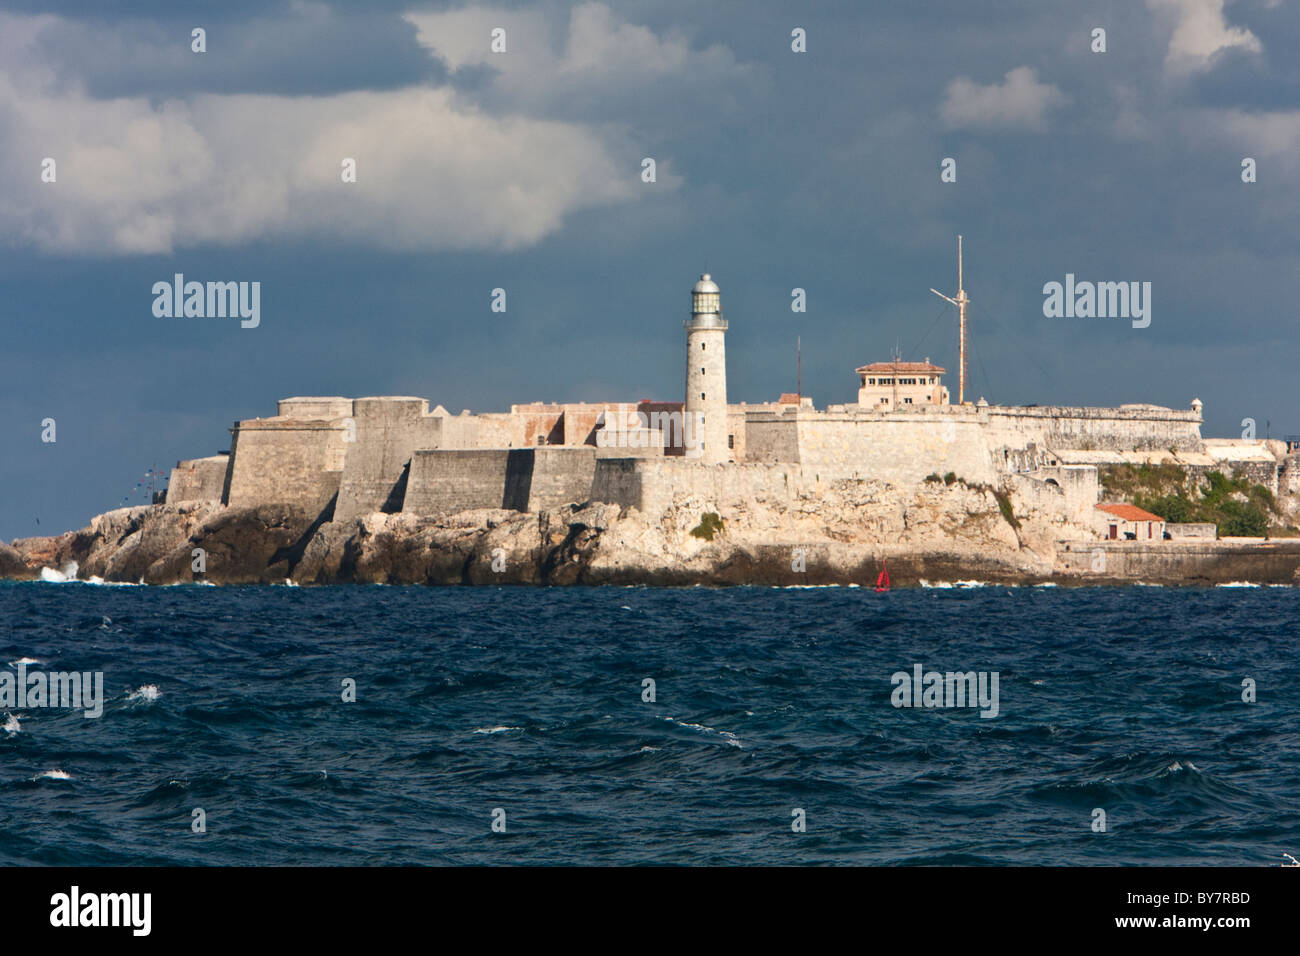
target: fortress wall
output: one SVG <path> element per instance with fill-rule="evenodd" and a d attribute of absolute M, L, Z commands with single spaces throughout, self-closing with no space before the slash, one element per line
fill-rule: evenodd
<path fill-rule="evenodd" d="M 1300 454 L 1293 454 L 1285 457 L 1279 477 L 1279 493 L 1289 495 L 1300 495 Z"/>
<path fill-rule="evenodd" d="M 590 496 L 591 500 L 615 504 L 626 509 L 645 510 L 644 473 L 643 469 L 648 461 L 628 458 L 601 458 L 596 461 Z"/>
<path fill-rule="evenodd" d="M 508 480 L 507 475 L 511 449 L 488 450 L 417 450 L 413 455 L 402 512 L 412 514 L 434 514 L 503 507 Z"/>
<path fill-rule="evenodd" d="M 815 482 L 801 472 L 797 465 L 773 463 L 748 463 L 705 465 L 684 459 L 666 458 L 658 459 L 597 459 L 591 490 L 590 499 L 614 504 L 652 514 L 660 512 L 682 497 L 701 497 L 712 507 L 725 507 L 724 501 L 749 501 L 758 496 L 792 499 Z"/>
<path fill-rule="evenodd" d="M 797 412 L 786 414 L 747 415 L 745 422 L 745 462 L 780 462 L 797 463 L 801 460 L 797 418 Z"/>
<path fill-rule="evenodd" d="M 352 417 L 355 422 L 355 441 L 348 444 L 334 520 L 344 520 L 371 512 L 401 510 L 407 466 L 415 450 L 440 447 L 445 418 L 429 414 L 427 400 L 410 397 L 368 397 L 354 400 Z"/>
<path fill-rule="evenodd" d="M 293 397 L 280 400 L 277 404 L 277 417 L 301 419 L 329 419 L 352 416 L 353 405 L 351 399 L 342 397 Z"/>
<path fill-rule="evenodd" d="M 224 487 L 230 456 L 224 454 L 200 459 L 179 461 L 171 473 L 165 499 L 168 504 L 192 501 L 218 503 L 222 501 Z"/>
<path fill-rule="evenodd" d="M 1087 529 L 1090 533 L 1095 527 L 1096 506 L 1098 491 L 1097 473 L 1095 468 L 1085 466 L 1043 470 L 1032 475 L 1014 473 L 1007 476 L 1011 491 L 1013 512 L 1023 518 L 1030 510 L 1059 517 L 1081 529 Z"/>
<path fill-rule="evenodd" d="M 1054 481 L 1061 489 L 1064 496 L 1066 511 L 1071 520 L 1081 525 L 1089 525 L 1092 521 L 1095 508 L 1101 497 L 1098 469 L 1094 466 L 1065 465 L 1043 468 L 1034 473 L 1033 477 Z"/>
<path fill-rule="evenodd" d="M 248 507 L 269 503 L 282 503 L 300 506 L 315 514 L 324 509 L 337 492 L 346 451 L 341 423 L 334 421 L 273 418 L 247 420 L 236 424 L 233 435 L 225 503 L 233 507 Z"/>
<path fill-rule="evenodd" d="M 990 445 L 1020 447 L 1029 439 L 1052 449 L 1085 449 L 1119 451 L 1154 450 L 1202 451 L 1203 446 L 1200 432 L 1201 416 L 1199 411 L 1170 409 L 1156 406 L 1135 405 L 1110 408 L 1057 406 L 991 406 L 987 409 Z"/>
<path fill-rule="evenodd" d="M 563 438 L 565 445 L 575 445 L 594 444 L 597 425 L 604 413 L 605 405 L 579 406 L 565 406 L 562 425 Z"/>
<path fill-rule="evenodd" d="M 413 457 L 402 509 L 403 513 L 422 514 L 450 513 L 485 508 L 509 508 L 520 511 L 536 512 L 589 501 L 597 459 L 595 448 L 554 446 L 537 448 L 450 450 L 417 450 Z"/>
<path fill-rule="evenodd" d="M 528 457 L 532 466 L 530 489 L 523 510 L 534 512 L 557 508 L 572 503 L 580 504 L 590 500 L 598 451 L 592 447 L 576 446 L 572 447 L 541 447 L 528 450 Z"/>
<path fill-rule="evenodd" d="M 525 418 L 508 413 L 490 413 L 479 415 L 466 414 L 440 417 L 440 428 L 435 442 L 420 446 L 424 448 L 467 449 L 482 449 L 487 450 L 517 447 L 524 447 L 523 434 Z"/>
<path fill-rule="evenodd" d="M 945 417 L 904 413 L 873 418 L 828 413 L 815 416 L 801 415 L 798 428 L 800 444 L 799 459 L 804 473 L 821 478 L 857 478 L 878 480 L 900 485 L 919 484 L 928 474 L 953 472 L 970 483 L 996 483 L 998 474 L 979 422 L 969 416 Z"/>
<path fill-rule="evenodd" d="M 744 462 L 748 460 L 747 455 L 747 431 L 746 414 L 743 407 L 734 405 L 728 407 L 727 426 L 728 434 L 732 443 L 730 450 L 732 459 L 737 462 Z"/>

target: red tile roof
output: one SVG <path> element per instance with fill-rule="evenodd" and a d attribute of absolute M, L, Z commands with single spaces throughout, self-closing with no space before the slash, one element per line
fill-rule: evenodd
<path fill-rule="evenodd" d="M 925 362 L 901 362 L 878 362 L 863 366 L 856 369 L 856 373 L 883 373 L 897 371 L 901 373 L 936 373 L 941 374 L 947 371 L 942 367 Z"/>
<path fill-rule="evenodd" d="M 782 393 L 779 400 L 778 404 L 800 404 L 801 396 L 797 393 Z"/>
<path fill-rule="evenodd" d="M 1143 521 L 1151 521 L 1164 522 L 1164 518 L 1129 504 L 1107 503 L 1100 503 L 1094 507 L 1128 521 L 1138 522 Z"/>

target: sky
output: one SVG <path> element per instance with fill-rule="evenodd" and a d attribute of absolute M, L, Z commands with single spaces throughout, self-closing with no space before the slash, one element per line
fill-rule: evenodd
<path fill-rule="evenodd" d="M 892 356 L 941 363 L 956 397 L 957 314 L 929 289 L 956 294 L 956 235 L 963 234 L 970 327 L 970 396 L 995 403 L 1204 405 L 1206 436 L 1300 434 L 1295 346 L 1300 218 L 1300 4 L 1295 0 L 1186 0 L 825 2 L 536 2 L 507 4 L 156 2 L 0 3 L 0 539 L 63 532 L 123 503 L 144 503 L 145 472 L 226 449 L 235 420 L 275 414 L 276 399 L 297 395 L 417 395 L 451 410 L 500 411 L 520 402 L 681 400 L 690 285 L 707 270 L 723 289 L 730 401 L 767 402 L 796 387 L 796 340 L 802 341 L 803 390 L 818 405 L 856 401 L 856 366 Z M 155 315 L 153 286 L 179 273 L 188 281 L 260 282 L 259 324 L 245 329 L 238 318 Z M 1045 284 L 1075 281 L 1150 283 L 1150 321 L 1044 315 Z M 804 289 L 806 311 L 792 310 L 792 290 Z M 505 312 L 493 311 L 493 289 L 505 289 Z M 355 182 L 343 182 L 343 160 L 355 160 Z"/>

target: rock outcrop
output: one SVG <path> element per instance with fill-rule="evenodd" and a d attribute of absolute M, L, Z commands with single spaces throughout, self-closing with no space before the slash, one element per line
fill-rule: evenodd
<path fill-rule="evenodd" d="M 654 514 L 591 501 L 531 514 L 495 508 L 431 516 L 376 512 L 338 521 L 284 504 L 242 508 L 195 502 L 120 509 L 95 517 L 87 528 L 57 536 L 25 539 L 0 547 L 0 576 L 31 579 L 47 567 L 87 579 L 164 585 L 200 581 L 218 584 L 301 583 L 608 585 L 871 585 L 886 562 L 894 585 L 969 580 L 1003 583 L 1121 583 L 1126 579 L 1172 583 L 1247 579 L 1261 567 L 1281 584 L 1300 580 L 1300 548 L 1269 542 L 1267 560 L 1246 551 L 1225 557 L 1213 542 L 1194 550 L 1167 548 L 1169 559 L 1126 566 L 1113 556 L 1104 580 L 1096 577 L 1093 559 L 1079 560 L 1062 542 L 1074 541 L 1091 550 L 1092 531 L 1073 525 L 1051 501 L 1035 499 L 1036 492 L 1011 485 L 1003 489 L 955 481 L 926 483 L 903 489 L 875 481 L 834 481 L 816 493 L 717 500 L 682 492 Z"/>

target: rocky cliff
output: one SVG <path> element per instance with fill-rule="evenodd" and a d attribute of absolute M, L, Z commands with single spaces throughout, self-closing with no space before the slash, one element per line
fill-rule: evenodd
<path fill-rule="evenodd" d="M 87 528 L 54 537 L 21 539 L 0 553 L 0 573 L 10 577 L 35 577 L 45 568 L 121 582 L 303 583 L 546 584 L 788 584 L 873 583 L 886 556 L 895 580 L 977 578 L 1014 579 L 1050 573 L 1056 531 L 1028 514 L 1013 528 L 991 489 L 933 483 L 904 494 L 884 484 L 843 481 L 816 496 L 728 501 L 679 496 L 661 512 L 651 515 L 595 502 L 531 514 L 502 510 L 482 510 L 426 517 L 376 513 L 334 523 L 285 505 L 235 508 L 195 503 L 124 508 L 95 517 Z M 1044 548 L 1034 551 L 1035 532 Z"/>
<path fill-rule="evenodd" d="M 0 577 L 37 578 L 45 567 L 84 579 L 153 584 L 205 581 L 217 584 L 298 583 L 625 585 L 769 585 L 872 584 L 886 561 L 894 585 L 971 580 L 1006 583 L 1121 583 L 1138 580 L 1176 584 L 1252 579 L 1265 567 L 1269 583 L 1300 583 L 1300 544 L 1270 543 L 1267 563 L 1239 548 L 1230 555 L 1213 544 L 1161 555 L 1161 561 L 1110 562 L 1108 574 L 1097 578 L 1091 564 L 1062 556 L 1062 540 L 1092 547 L 1092 531 L 1071 524 L 1059 510 L 1027 488 L 971 486 L 958 482 L 927 482 L 909 490 L 865 481 L 832 482 L 816 494 L 713 500 L 682 493 L 654 515 L 594 502 L 535 513 L 490 509 L 432 516 L 374 513 L 336 522 L 284 505 L 235 508 L 196 503 L 127 508 L 96 516 L 87 528 L 53 537 L 22 539 L 0 548 Z"/>

